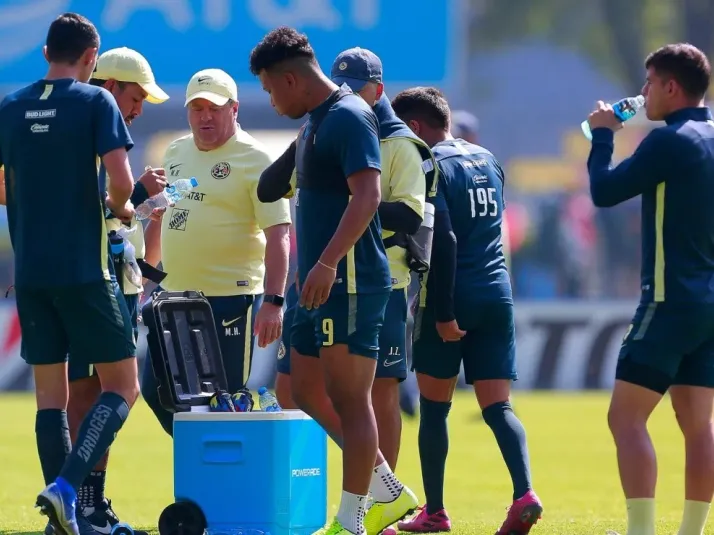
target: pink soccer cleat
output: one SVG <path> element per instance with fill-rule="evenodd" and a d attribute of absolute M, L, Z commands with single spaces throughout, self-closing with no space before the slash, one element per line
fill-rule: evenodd
<path fill-rule="evenodd" d="M 530 489 L 524 496 L 519 499 L 514 501 L 508 512 L 506 520 L 495 535 L 527 535 L 540 518 L 543 511 L 542 503 L 535 493 Z"/>
<path fill-rule="evenodd" d="M 451 522 L 445 508 L 433 514 L 427 513 L 426 504 L 425 506 L 417 508 L 420 512 L 409 520 L 400 521 L 398 524 L 398 529 L 405 532 L 428 533 L 432 533 L 447 532 L 451 531 Z"/>

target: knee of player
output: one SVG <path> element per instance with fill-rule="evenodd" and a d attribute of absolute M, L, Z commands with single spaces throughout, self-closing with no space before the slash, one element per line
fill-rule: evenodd
<path fill-rule="evenodd" d="M 647 419 L 642 417 L 633 411 L 630 410 L 626 407 L 622 407 L 611 403 L 607 416 L 608 426 L 614 438 L 625 437 L 632 434 L 636 434 L 644 430 L 646 431 Z"/>
<path fill-rule="evenodd" d="M 714 424 L 711 419 L 711 414 L 705 412 L 692 407 L 687 409 L 677 408 L 673 409 L 679 426 L 685 438 L 695 440 L 700 437 L 706 437 L 711 441 L 712 433 L 712 428 Z"/>
<path fill-rule="evenodd" d="M 112 392 L 122 397 L 126 402 L 129 407 L 132 407 L 138 398 L 140 391 L 140 387 L 138 377 L 134 377 L 125 381 L 113 381 L 110 385 L 103 384 L 103 392 Z"/>
<path fill-rule="evenodd" d="M 126 401 L 130 408 L 133 406 L 138 398 L 140 393 L 140 387 L 139 383 L 138 378 L 131 384 L 126 386 L 123 390 L 122 395 Z"/>
<path fill-rule="evenodd" d="M 350 414 L 358 415 L 362 412 L 369 409 L 371 402 L 371 393 L 369 390 L 363 394 L 349 390 L 341 389 L 339 385 L 332 384 L 328 384 L 328 388 L 327 392 L 330 400 L 336 412 L 343 417 L 349 417 Z"/>

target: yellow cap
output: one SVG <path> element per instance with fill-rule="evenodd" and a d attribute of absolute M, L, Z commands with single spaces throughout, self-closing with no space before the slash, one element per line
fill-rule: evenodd
<path fill-rule="evenodd" d="M 108 50 L 99 56 L 92 78 L 103 80 L 116 80 L 121 82 L 136 83 L 147 93 L 147 101 L 154 104 L 164 103 L 170 97 L 156 84 L 153 72 L 147 60 L 140 53 L 125 47 Z"/>
<path fill-rule="evenodd" d="M 230 100 L 238 102 L 238 90 L 236 82 L 225 71 L 218 69 L 206 69 L 195 73 L 187 85 L 185 106 L 194 99 L 205 99 L 218 106 L 223 106 Z"/>

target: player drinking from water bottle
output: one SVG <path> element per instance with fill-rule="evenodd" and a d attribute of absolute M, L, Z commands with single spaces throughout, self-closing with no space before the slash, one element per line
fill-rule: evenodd
<path fill-rule="evenodd" d="M 714 491 L 714 319 L 714 123 L 710 109 L 703 104 L 710 85 L 711 69 L 705 53 L 689 44 L 670 44 L 652 53 L 645 60 L 647 76 L 643 91 L 648 119 L 666 123 L 650 132 L 631 156 L 613 168 L 614 133 L 622 127 L 611 107 L 601 102 L 589 118 L 593 142 L 588 162 L 591 196 L 596 206 L 611 207 L 637 196 L 642 195 L 642 255 L 641 300 L 621 347 L 607 421 L 616 444 L 620 478 L 627 503 L 627 535 L 654 535 L 656 527 L 655 498 L 657 467 L 655 452 L 646 426 L 651 414 L 668 391 L 685 443 L 685 504 L 679 535 L 703 535 Z"/>

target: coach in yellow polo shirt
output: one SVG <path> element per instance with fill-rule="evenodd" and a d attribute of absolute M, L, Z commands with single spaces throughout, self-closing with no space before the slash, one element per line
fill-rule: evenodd
<path fill-rule="evenodd" d="M 291 221 L 288 200 L 266 205 L 257 200 L 257 187 L 260 174 L 272 161 L 264 147 L 237 124 L 238 92 L 236 82 L 223 70 L 209 69 L 196 73 L 189 82 L 186 94 L 186 105 L 191 133 L 172 142 L 166 152 L 163 164 L 169 179 L 196 177 L 199 186 L 187 197 L 168 209 L 160 222 L 150 222 L 146 234 L 147 249 L 160 247 L 163 270 L 168 274 L 161 286 L 168 291 L 200 290 L 208 297 L 215 318 L 229 389 L 234 392 L 245 386 L 250 372 L 254 333 L 263 348 L 281 336 L 282 310 L 289 257 L 289 228 Z M 149 359 L 146 361 L 142 393 L 168 433 L 172 435 L 172 416 L 161 408 Z"/>

